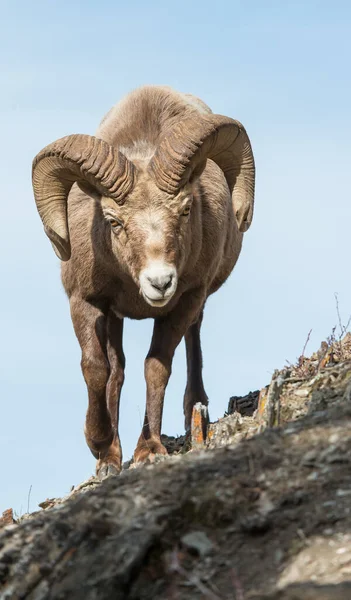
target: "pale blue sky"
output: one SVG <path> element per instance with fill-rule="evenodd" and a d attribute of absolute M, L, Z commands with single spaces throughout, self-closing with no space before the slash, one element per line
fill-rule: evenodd
<path fill-rule="evenodd" d="M 85 444 L 83 430 L 87 398 L 79 364 L 80 352 L 70 321 L 68 302 L 61 287 L 58 262 L 45 235 L 34 205 L 30 177 L 32 157 L 46 144 L 69 133 L 93 133 L 104 113 L 128 91 L 144 83 L 165 84 L 200 96 L 215 111 L 243 121 L 250 135 L 257 164 L 256 210 L 252 227 L 245 237 L 243 251 L 234 273 L 224 287 L 207 303 L 203 327 L 204 373 L 212 420 L 223 415 L 230 395 L 239 395 L 267 384 L 274 369 L 299 356 L 309 329 L 313 328 L 309 350 L 314 351 L 336 322 L 334 292 L 338 292 L 345 321 L 351 310 L 351 286 L 349 274 L 351 206 L 350 191 L 351 85 L 350 81 L 351 7 L 349 1 L 207 1 L 79 1 L 1 1 L 0 76 L 1 85 L 0 106 L 2 195 L 1 274 L 1 372 L 0 455 L 2 459 L 0 511 L 10 507 L 26 512 L 28 490 L 32 484 L 31 511 L 45 498 L 64 494 L 94 471 L 94 461 Z M 127 322 L 125 327 L 126 381 L 121 402 L 121 433 L 125 460 L 131 456 L 141 427 L 145 398 L 142 363 L 150 341 L 152 322 Z M 166 396 L 163 432 L 170 434 L 183 433 L 182 399 L 185 383 L 184 346 L 176 354 L 172 378 Z"/>

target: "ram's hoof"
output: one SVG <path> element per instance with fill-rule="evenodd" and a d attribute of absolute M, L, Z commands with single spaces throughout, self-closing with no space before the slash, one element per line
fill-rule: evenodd
<path fill-rule="evenodd" d="M 130 468 L 138 468 L 147 465 L 159 463 L 169 458 L 169 454 L 157 454 L 149 453 L 146 458 L 142 458 L 135 462 L 135 460 L 130 466 Z"/>
<path fill-rule="evenodd" d="M 159 462 L 160 456 L 165 457 L 169 456 L 167 450 L 160 441 L 148 440 L 138 446 L 134 453 L 134 463 L 137 467 L 138 464 L 148 464 L 152 463 Z"/>
<path fill-rule="evenodd" d="M 111 476 L 114 476 L 119 475 L 120 471 L 117 467 L 116 465 L 109 463 L 102 463 L 101 465 L 97 466 L 96 473 L 99 480 L 101 481 Z"/>

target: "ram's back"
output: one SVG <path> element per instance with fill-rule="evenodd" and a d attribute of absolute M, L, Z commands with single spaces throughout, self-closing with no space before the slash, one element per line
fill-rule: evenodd
<path fill-rule="evenodd" d="M 97 131 L 96 136 L 119 148 L 129 158 L 150 159 L 159 143 L 169 129 L 182 119 L 200 113 L 204 114 L 212 112 L 204 102 L 194 96 L 177 92 L 165 86 L 145 86 L 132 92 L 110 110 L 103 119 Z"/>

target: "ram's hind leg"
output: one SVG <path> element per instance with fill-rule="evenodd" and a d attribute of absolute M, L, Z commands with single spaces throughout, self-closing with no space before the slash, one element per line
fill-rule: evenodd
<path fill-rule="evenodd" d="M 205 391 L 202 376 L 202 356 L 200 336 L 200 331 L 203 315 L 203 311 L 197 322 L 191 325 L 185 335 L 187 366 L 187 383 L 184 398 L 184 406 L 185 428 L 187 434 L 190 434 L 191 426 L 192 413 L 194 405 L 199 402 L 207 406 L 208 404 L 208 398 Z"/>
<path fill-rule="evenodd" d="M 106 399 L 106 391 L 110 373 L 110 368 L 107 353 L 107 321 L 106 314 L 99 308 L 79 298 L 73 297 L 70 300 L 71 314 L 74 327 L 82 352 L 81 367 L 88 391 L 88 407 L 85 426 L 85 435 L 87 443 L 93 455 L 98 459 L 97 468 L 98 476 L 106 476 L 105 468 L 100 475 L 100 469 L 104 460 L 109 454 L 109 450 L 114 444 L 115 435 Z M 107 462 L 111 465 L 109 473 L 120 471 L 120 459 L 116 458 Z"/>

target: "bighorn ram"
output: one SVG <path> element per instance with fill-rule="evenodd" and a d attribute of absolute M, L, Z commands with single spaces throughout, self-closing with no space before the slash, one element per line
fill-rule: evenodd
<path fill-rule="evenodd" d="M 189 431 L 193 406 L 197 401 L 207 405 L 208 400 L 203 386 L 200 329 L 206 299 L 222 285 L 232 271 L 240 253 L 243 234 L 251 224 L 253 212 L 255 167 L 249 139 L 243 126 L 230 118 L 215 114 L 199 99 L 164 87 L 147 86 L 134 91 L 108 113 L 94 136 L 76 134 L 59 139 L 42 150 L 33 161 L 33 186 L 37 208 L 47 234 L 57 255 L 62 261 L 62 280 L 69 298 L 73 325 L 82 350 L 82 370 L 88 390 L 89 401 L 85 429 L 86 442 L 97 461 L 97 473 L 100 478 L 120 472 L 122 455 L 118 431 L 119 402 L 124 376 L 125 359 L 122 346 L 123 318 L 154 318 L 154 329 L 150 349 L 145 361 L 147 395 L 144 425 L 134 454 L 135 462 L 151 461 L 156 453 L 167 453 L 160 439 L 164 396 L 176 347 L 185 336 L 187 363 L 187 384 L 184 399 L 185 429 Z"/>

